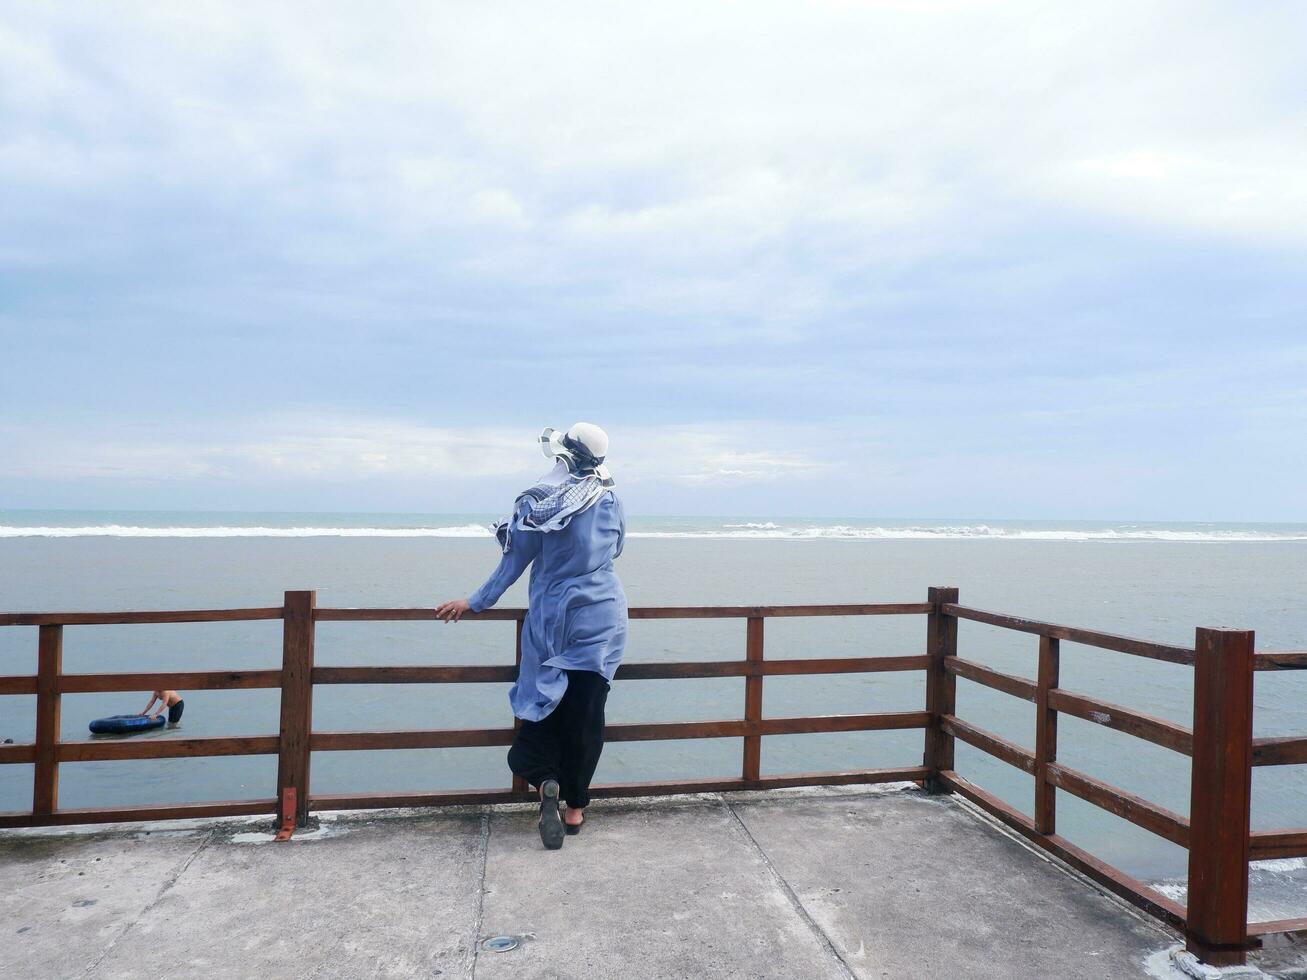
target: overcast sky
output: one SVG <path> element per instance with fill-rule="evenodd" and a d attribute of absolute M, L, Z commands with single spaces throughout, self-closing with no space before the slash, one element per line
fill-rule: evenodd
<path fill-rule="evenodd" d="M 495 511 L 544 465 L 534 443 L 540 427 L 590 419 L 611 431 L 611 465 L 633 512 L 788 516 L 1307 520 L 1307 6 L 1281 3 L 688 3 L 571 5 L 446 3 L 4 4 L 0 50 L 0 507 Z"/>

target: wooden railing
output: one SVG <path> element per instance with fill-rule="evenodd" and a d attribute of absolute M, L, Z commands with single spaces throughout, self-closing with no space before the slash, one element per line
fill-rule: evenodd
<path fill-rule="evenodd" d="M 1250 831 L 1252 766 L 1307 763 L 1307 737 L 1253 739 L 1253 672 L 1307 668 L 1307 652 L 1255 653 L 1253 632 L 1198 628 L 1193 648 L 1171 646 L 959 606 L 955 590 L 932 590 L 931 665 L 932 727 L 929 786 L 957 792 L 1011 828 L 1138 907 L 1185 932 L 1188 948 L 1213 965 L 1244 963 L 1247 948 L 1266 934 L 1307 930 L 1307 918 L 1247 923 L 1249 859 L 1307 856 L 1307 829 Z M 1191 799 L 1188 818 L 1057 762 L 1058 714 L 1067 714 L 1164 747 L 1191 759 Z M 1193 728 L 1060 687 L 1061 642 L 1065 641 L 1193 668 Z M 1187 905 L 1182 905 L 1079 848 L 1056 832 L 1056 792 L 1060 789 L 1189 850 Z M 956 717 L 955 684 L 957 676 L 1036 705 L 1033 751 Z M 960 619 L 1039 636 L 1036 680 L 1013 676 L 958 656 L 957 624 Z M 1029 817 L 954 771 L 952 747 L 957 738 L 1031 775 L 1035 780 L 1034 813 Z"/>
<path fill-rule="evenodd" d="M 1252 687 L 1254 670 L 1307 669 L 1307 652 L 1254 653 L 1252 632 L 1198 629 L 1194 648 L 1172 646 L 960 606 L 956 588 L 934 588 L 924 603 L 849 605 L 670 607 L 630 609 L 631 619 L 744 619 L 746 624 L 743 660 L 623 664 L 619 680 L 745 677 L 744 717 L 709 721 L 608 725 L 608 741 L 739 737 L 743 745 L 739 777 L 611 784 L 593 787 L 592 796 L 616 797 L 800 786 L 915 781 L 935 792 L 954 792 L 1119 896 L 1184 932 L 1190 949 L 1212 965 L 1243 962 L 1246 950 L 1263 935 L 1307 929 L 1307 919 L 1246 923 L 1249 859 L 1307 856 L 1307 828 L 1250 832 L 1251 767 L 1307 763 L 1307 738 L 1252 738 Z M 0 746 L 0 763 L 34 764 L 32 810 L 0 813 L 0 827 L 11 827 L 279 813 L 286 834 L 316 810 L 513 802 L 533 799 L 520 779 L 503 789 L 322 795 L 309 791 L 312 752 L 510 745 L 514 728 L 383 731 L 316 731 L 312 719 L 314 687 L 331 684 L 511 683 L 517 665 L 401 666 L 317 666 L 313 658 L 317 622 L 435 620 L 434 609 L 316 608 L 315 592 L 292 591 L 280 607 L 194 611 L 0 614 L 0 625 L 38 627 L 37 674 L 0 677 L 0 695 L 36 695 L 37 709 L 33 743 Z M 68 626 L 277 620 L 284 622 L 281 669 L 68 674 L 62 671 L 63 629 Z M 277 735 L 119 740 L 61 740 L 60 699 L 66 693 L 141 691 L 165 688 L 192 690 L 280 689 L 280 729 Z M 237 755 L 277 755 L 276 795 L 264 799 L 69 809 L 58 806 L 59 766 L 73 762 Z M 1192 758 L 1191 815 L 1185 817 L 1057 761 L 1058 714 L 1076 716 Z M 1193 729 L 1060 687 L 1059 671 L 1062 641 L 1158 660 L 1194 669 Z M 1056 832 L 1059 788 L 1189 850 L 1188 906 L 1182 905 L 1076 846 Z M 926 615 L 927 649 L 923 655 L 765 660 L 764 625 L 770 617 Z M 762 697 L 765 677 L 919 670 L 926 673 L 925 711 L 765 718 Z M 922 728 L 926 747 L 922 766 L 762 776 L 761 739 L 768 735 Z M 1030 702 L 1037 708 L 1033 750 L 958 717 L 955 685 L 958 677 Z M 960 619 L 1039 636 L 1037 679 L 1014 676 L 957 655 Z M 1035 781 L 1034 815 L 1026 815 L 958 773 L 953 750 L 958 739 L 1031 775 Z M 515 621 L 519 663 L 525 609 L 502 609 L 464 616 L 470 620 Z"/>

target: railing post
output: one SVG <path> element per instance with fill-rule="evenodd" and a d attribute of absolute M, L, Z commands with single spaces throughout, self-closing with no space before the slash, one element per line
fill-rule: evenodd
<path fill-rule="evenodd" d="M 515 665 L 520 670 L 522 654 L 522 636 L 524 628 L 524 618 L 520 616 L 515 621 Z M 529 792 L 529 787 L 527 782 L 523 777 L 513 774 L 510 788 L 516 793 L 525 794 Z M 514 717 L 514 730 L 517 731 L 521 726 L 521 719 Z"/>
<path fill-rule="evenodd" d="M 1196 633 L 1194 679 L 1194 710 L 1186 944 L 1189 951 L 1213 966 L 1238 965 L 1246 962 L 1254 668 L 1254 632 L 1199 628 Z"/>
<path fill-rule="evenodd" d="M 927 671 L 926 698 L 926 709 L 931 715 L 930 724 L 925 733 L 924 764 L 930 771 L 926 781 L 926 789 L 933 793 L 947 792 L 948 788 L 938 777 L 939 772 L 954 770 L 954 738 L 943 730 L 940 720 L 942 716 L 956 713 L 956 677 L 945 670 L 945 658 L 957 655 L 957 618 L 941 611 L 942 604 L 959 602 L 959 590 L 954 587 L 931 587 L 928 593 L 928 600 L 934 607 L 927 617 L 927 655 L 930 661 Z"/>
<path fill-rule="evenodd" d="M 1049 692 L 1059 686 L 1060 660 L 1060 641 L 1054 637 L 1040 636 L 1036 697 L 1035 782 L 1034 820 L 1037 832 L 1046 835 L 1056 834 L 1056 789 L 1048 780 L 1048 766 L 1057 758 L 1057 712 L 1049 707 Z"/>
<path fill-rule="evenodd" d="M 746 676 L 745 687 L 745 722 L 758 722 L 762 720 L 763 706 L 763 675 L 750 675 Z M 742 777 L 747 782 L 756 782 L 760 779 L 761 735 L 748 735 L 744 737 Z M 750 664 L 761 664 L 764 658 L 764 621 L 762 617 L 754 616 L 747 619 L 746 658 Z"/>
<path fill-rule="evenodd" d="M 284 601 L 280 741 L 277 792 L 279 812 L 288 790 L 295 790 L 295 824 L 303 826 L 308 819 L 313 695 L 312 675 L 314 655 L 316 593 L 312 591 L 286 591 Z"/>
<path fill-rule="evenodd" d="M 62 669 L 62 625 L 44 625 L 39 627 L 35 748 L 36 758 L 33 785 L 33 815 L 39 816 L 52 814 L 58 808 L 58 772 L 57 749 L 60 734 L 61 700 L 59 681 Z"/>

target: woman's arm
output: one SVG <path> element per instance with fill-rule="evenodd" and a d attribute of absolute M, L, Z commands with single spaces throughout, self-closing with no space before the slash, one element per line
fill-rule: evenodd
<path fill-rule="evenodd" d="M 469 608 L 476 613 L 494 605 L 502 595 L 521 575 L 539 553 L 541 545 L 541 532 L 517 528 L 512 531 L 510 550 L 502 556 L 498 566 L 482 586 L 468 598 Z"/>
<path fill-rule="evenodd" d="M 466 599 L 451 600 L 436 608 L 437 617 L 447 622 L 459 620 L 465 611 L 480 612 L 494 605 L 502 595 L 521 575 L 539 553 L 541 532 L 517 528 L 511 531 L 511 544 L 508 552 L 504 553 L 496 569 L 479 589 Z"/>

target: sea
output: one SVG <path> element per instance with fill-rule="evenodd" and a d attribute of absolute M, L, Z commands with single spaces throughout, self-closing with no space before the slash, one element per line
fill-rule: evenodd
<path fill-rule="evenodd" d="M 1307 650 L 1307 524 L 1050 521 L 814 519 L 775 516 L 629 517 L 628 542 L 617 566 L 631 606 L 923 602 L 930 586 L 957 586 L 966 605 L 1174 644 L 1192 645 L 1196 626 L 1255 629 L 1258 650 Z M 68 611 L 279 606 L 285 590 L 315 589 L 319 606 L 428 606 L 473 592 L 499 557 L 486 514 L 249 513 L 0 510 L 0 611 Z M 279 666 L 280 622 L 68 627 L 63 664 L 67 672 L 237 669 Z M 59 801 L 65 807 L 270 797 L 277 770 L 272 756 L 64 764 Z M 322 686 L 315 691 L 314 727 L 321 730 L 483 727 L 510 723 L 506 684 Z M 319 623 L 315 658 L 322 665 L 512 664 L 513 624 L 501 622 Z M 312 791 L 325 794 L 508 786 L 503 748 L 314 753 Z M 1188 758 L 1070 716 L 1061 717 L 1059 761 L 1185 815 L 1189 806 Z M 1187 668 L 1065 642 L 1061 686 L 1190 725 L 1193 685 Z M 925 652 L 925 618 L 897 616 L 768 620 L 765 630 L 767 658 L 903 655 Z M 777 716 L 920 710 L 924 705 L 924 678 L 917 672 L 767 678 L 763 714 Z M 1184 900 L 1185 851 L 1116 817 L 1060 792 L 1059 832 L 1092 853 Z M 764 774 L 919 765 L 924 744 L 920 730 L 765 737 L 761 756 Z M 611 723 L 729 719 L 743 716 L 744 680 L 718 679 L 618 681 L 607 702 Z M 596 782 L 738 776 L 741 739 L 609 743 Z M 743 620 L 632 621 L 627 662 L 739 659 L 746 648 Z M 269 734 L 278 729 L 278 693 L 263 691 L 188 691 L 182 725 L 137 738 Z M 1255 769 L 1252 825 L 1258 829 L 1307 827 L 1307 766 Z M 1256 679 L 1256 736 L 1307 735 L 1307 672 L 1260 672 Z M 1290 859 L 1253 864 L 1253 919 L 1307 916 L 1307 861 Z M 958 715 L 1033 749 L 1034 708 L 1027 703 L 959 679 Z M 1039 638 L 963 621 L 959 654 L 1033 679 Z M 958 742 L 958 771 L 1029 814 L 1034 801 L 1031 777 Z M 64 739 L 87 738 L 92 718 L 144 709 L 150 692 L 64 696 L 61 724 Z M 38 631 L 0 626 L 0 674 L 34 673 Z M 34 697 L 0 697 L 0 738 L 32 741 Z M 0 811 L 30 808 L 31 765 L 0 765 Z M 501 606 L 525 605 L 525 579 L 504 595 Z"/>

